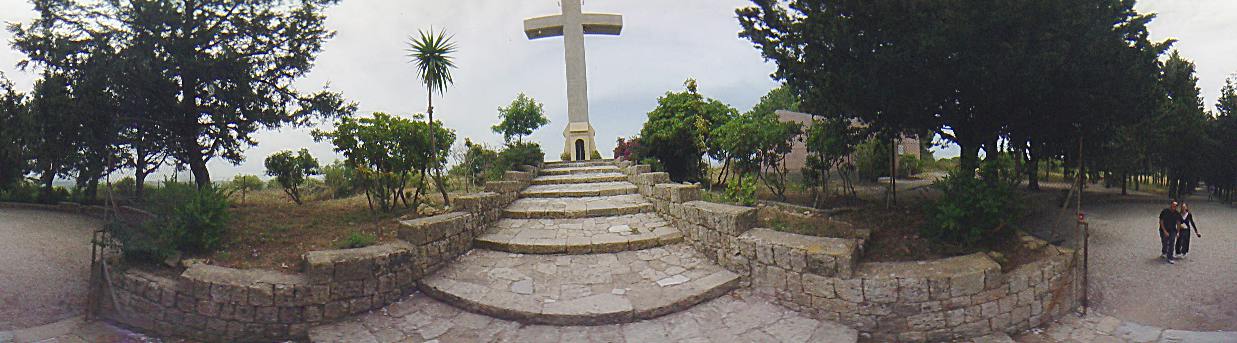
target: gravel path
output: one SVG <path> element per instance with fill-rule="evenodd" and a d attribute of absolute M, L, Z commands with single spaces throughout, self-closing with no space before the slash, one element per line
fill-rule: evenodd
<path fill-rule="evenodd" d="M 85 294 L 89 277 L 90 242 L 91 232 L 99 223 L 95 220 L 80 216 L 60 213 L 17 209 L 0 209 L 0 331 L 31 327 L 58 321 L 80 314 L 85 301 Z"/>
<path fill-rule="evenodd" d="M 1090 246 L 1091 303 L 1101 312 L 1121 319 L 1169 329 L 1205 331 L 1218 330 L 1237 330 L 1237 209 L 1201 199 L 1189 201 L 1203 238 L 1192 237 L 1190 255 L 1172 266 L 1159 259 L 1160 244 L 1157 234 L 1156 219 L 1160 210 L 1167 205 L 1163 198 L 1101 196 L 1087 200 L 1084 209 L 1092 226 Z"/>

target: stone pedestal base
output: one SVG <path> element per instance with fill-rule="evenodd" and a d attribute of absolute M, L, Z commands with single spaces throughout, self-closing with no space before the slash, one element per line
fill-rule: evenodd
<path fill-rule="evenodd" d="M 564 153 L 570 156 L 570 160 L 577 161 L 584 161 L 592 159 L 592 152 L 596 151 L 595 138 L 595 131 L 588 122 L 575 122 L 569 124 L 565 129 L 563 133 L 565 138 Z"/>

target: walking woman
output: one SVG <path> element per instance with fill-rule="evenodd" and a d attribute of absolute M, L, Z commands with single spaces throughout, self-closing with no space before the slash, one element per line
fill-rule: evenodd
<path fill-rule="evenodd" d="M 1178 256 L 1185 257 L 1189 251 L 1190 243 L 1190 231 L 1192 227 L 1195 234 L 1201 239 L 1201 234 L 1198 230 L 1191 213 L 1187 204 L 1183 203 L 1180 204 L 1181 222 L 1177 236 L 1175 251 Z"/>

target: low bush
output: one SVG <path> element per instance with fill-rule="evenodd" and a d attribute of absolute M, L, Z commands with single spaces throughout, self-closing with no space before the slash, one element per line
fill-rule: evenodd
<path fill-rule="evenodd" d="M 571 161 L 571 154 L 566 152 L 564 152 L 560 154 L 560 160 L 563 161 Z"/>
<path fill-rule="evenodd" d="M 502 151 L 498 153 L 497 161 L 494 166 L 499 172 L 512 170 L 521 165 L 540 165 L 544 160 L 544 154 L 539 144 L 530 142 L 517 142 L 509 143 Z"/>
<path fill-rule="evenodd" d="M 640 160 L 636 152 L 640 149 L 640 139 L 638 136 L 627 140 L 621 137 L 617 139 L 616 146 L 613 152 L 614 154 L 614 158 L 623 158 L 630 161 Z"/>
<path fill-rule="evenodd" d="M 928 204 L 927 208 L 928 220 L 922 231 L 924 236 L 938 241 L 970 247 L 987 242 L 995 242 L 1010 237 L 1014 231 L 1011 226 L 1022 215 L 1021 198 L 1013 185 L 996 180 L 984 179 L 951 174 L 932 185 L 942 193 L 939 199 Z"/>
<path fill-rule="evenodd" d="M 345 198 L 353 195 L 363 188 L 363 186 L 356 176 L 356 169 L 348 166 L 341 160 L 337 160 L 332 163 L 322 168 L 323 180 L 326 193 L 333 198 Z"/>
<path fill-rule="evenodd" d="M 603 158 L 599 151 L 594 150 L 594 151 L 591 152 L 590 157 L 590 158 L 594 160 L 598 160 L 603 159 Z"/>
<path fill-rule="evenodd" d="M 237 175 L 227 184 L 227 188 L 231 191 L 240 193 L 241 197 L 241 204 L 244 204 L 248 193 L 262 190 L 266 184 L 256 175 Z"/>
<path fill-rule="evenodd" d="M 360 248 L 370 246 L 375 244 L 377 240 L 376 236 L 361 232 L 351 232 L 344 240 L 339 243 L 338 247 L 342 249 L 349 249 Z"/>
<path fill-rule="evenodd" d="M 729 180 L 723 196 L 727 201 L 746 206 L 750 206 L 755 205 L 756 201 L 757 180 L 755 176 L 749 175 L 745 175 L 742 177 L 734 177 Z"/>
<path fill-rule="evenodd" d="M 40 194 L 40 187 L 34 183 L 27 180 L 21 180 L 13 184 L 8 190 L 0 190 L 0 201 L 14 202 L 31 203 L 38 202 Z"/>
<path fill-rule="evenodd" d="M 140 225 L 131 225 L 114 222 L 110 224 L 113 234 L 122 244 L 124 255 L 128 258 L 157 262 L 178 251 L 185 252 L 206 252 L 216 250 L 222 244 L 230 216 L 228 210 L 230 203 L 228 194 L 214 187 L 208 187 L 200 190 L 190 184 L 165 181 L 161 187 L 151 189 L 148 208 L 156 217 L 152 220 Z"/>
<path fill-rule="evenodd" d="M 898 177 L 908 177 L 922 173 L 924 168 L 924 163 L 918 158 L 910 154 L 904 154 L 899 157 L 898 166 Z"/>
<path fill-rule="evenodd" d="M 881 177 L 889 176 L 890 168 L 890 147 L 887 141 L 880 139 L 868 139 L 856 147 L 855 154 L 855 164 L 857 171 L 858 177 L 862 180 L 871 182 L 876 181 Z"/>

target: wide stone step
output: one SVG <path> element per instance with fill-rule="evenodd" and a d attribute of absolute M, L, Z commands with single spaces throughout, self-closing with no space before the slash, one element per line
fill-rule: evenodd
<path fill-rule="evenodd" d="M 545 169 L 578 167 L 595 166 L 606 166 L 613 165 L 613 160 L 595 160 L 591 161 L 561 161 L 545 162 Z"/>
<path fill-rule="evenodd" d="M 639 194 L 631 194 L 629 195 L 563 198 L 523 198 L 515 201 L 503 210 L 505 218 L 530 219 L 558 219 L 598 217 L 623 215 L 652 212 L 654 206 Z"/>
<path fill-rule="evenodd" d="M 618 173 L 593 173 L 589 174 L 577 174 L 549 175 L 537 177 L 532 180 L 532 185 L 568 184 L 599 183 L 602 182 L 613 182 L 626 181 L 628 177 L 624 174 Z"/>
<path fill-rule="evenodd" d="M 544 169 L 539 173 L 542 175 L 559 175 L 582 174 L 607 173 L 621 173 L 621 170 L 617 166 L 611 165 L 605 165 L 601 166 L 589 166 L 573 167 L 551 168 Z"/>
<path fill-rule="evenodd" d="M 683 237 L 682 233 L 665 220 L 653 213 L 577 219 L 503 219 L 493 224 L 489 232 L 479 237 L 475 241 L 478 248 L 517 253 L 540 254 L 580 254 L 614 252 L 644 249 L 681 242 Z"/>
<path fill-rule="evenodd" d="M 652 318 L 679 311 L 726 293 L 738 286 L 739 276 L 712 263 L 684 243 L 631 252 L 582 255 L 528 255 L 475 249 L 433 275 L 420 281 L 420 289 L 433 297 L 473 312 L 528 323 L 562 325 L 593 325 L 623 323 Z"/>
<path fill-rule="evenodd" d="M 533 185 L 526 188 L 521 192 L 520 196 L 527 198 L 542 198 L 575 197 L 606 196 L 634 194 L 638 192 L 638 187 L 629 182 L 623 181 L 617 181 L 615 182 L 606 182 L 575 184 L 565 184 Z"/>
<path fill-rule="evenodd" d="M 827 343 L 853 343 L 858 341 L 858 331 L 833 322 L 814 319 L 810 315 L 776 305 L 772 299 L 745 289 L 739 289 L 680 312 L 656 318 L 617 325 L 580 326 L 524 325 L 518 322 L 468 312 L 417 291 L 380 311 L 373 311 L 338 322 L 314 327 L 309 330 L 309 342 L 320 343 L 395 342 L 535 342 L 539 343 L 616 342 L 642 343 L 671 342 L 729 343 L 740 342 Z"/>

